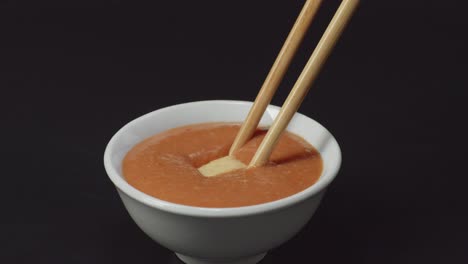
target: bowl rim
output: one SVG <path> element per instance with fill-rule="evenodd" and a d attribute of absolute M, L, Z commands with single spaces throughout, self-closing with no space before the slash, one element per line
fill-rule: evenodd
<path fill-rule="evenodd" d="M 336 159 L 337 166 L 329 169 L 326 174 L 322 174 L 317 182 L 305 189 L 293 195 L 277 200 L 265 203 L 247 206 L 235 207 L 217 208 L 201 207 L 178 204 L 159 199 L 144 193 L 130 185 L 120 174 L 112 164 L 111 159 L 111 152 L 119 136 L 129 127 L 161 111 L 169 111 L 177 108 L 195 104 L 228 104 L 232 105 L 239 104 L 251 104 L 253 102 L 236 100 L 203 100 L 183 103 L 169 106 L 152 111 L 136 118 L 127 123 L 114 134 L 106 146 L 104 153 L 104 166 L 108 176 L 118 190 L 122 192 L 131 198 L 150 207 L 175 214 L 184 215 L 195 217 L 208 217 L 212 218 L 227 217 L 235 217 L 258 214 L 275 211 L 301 202 L 314 195 L 319 193 L 323 190 L 333 181 L 340 169 L 342 160 L 340 147 L 334 136 L 323 126 L 315 120 L 304 115 L 298 112 L 295 114 L 306 118 L 315 123 L 330 134 L 331 139 L 337 148 Z M 281 108 L 272 104 L 267 107 L 278 110 Z"/>

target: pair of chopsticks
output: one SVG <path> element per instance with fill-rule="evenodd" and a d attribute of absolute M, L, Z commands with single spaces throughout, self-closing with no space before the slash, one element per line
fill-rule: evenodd
<path fill-rule="evenodd" d="M 351 17 L 360 0 L 343 0 L 332 19 L 311 56 L 284 103 L 281 109 L 253 157 L 248 167 L 253 167 L 262 166 L 266 164 L 280 136 L 287 126 L 294 115 L 297 111 L 323 65 Z M 263 114 L 271 100 L 285 74 L 286 71 L 310 24 L 320 5 L 321 0 L 307 0 L 271 69 L 258 94 L 252 106 L 246 119 L 242 125 L 229 152 L 230 155 L 244 145 L 253 135 Z"/>

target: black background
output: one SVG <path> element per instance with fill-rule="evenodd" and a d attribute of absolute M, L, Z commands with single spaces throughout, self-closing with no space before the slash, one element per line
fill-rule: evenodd
<path fill-rule="evenodd" d="M 105 172 L 102 159 L 105 146 L 113 133 L 130 120 L 158 108 L 189 101 L 216 99 L 253 100 L 302 6 L 303 1 L 250 1 L 107 1 L 6 2 L 1 4 L 0 25 L 0 78 L 2 114 L 1 241 L 6 242 L 0 249 L 0 263 L 180 263 L 172 253 L 149 239 L 130 219 Z M 466 154 L 466 137 L 467 69 L 468 25 L 462 1 L 364 1 L 342 37 L 300 110 L 323 124 L 336 136 L 344 152 L 342 169 L 316 214 L 300 234 L 268 255 L 263 263 L 468 263 L 468 225 Z M 281 105 L 339 2 L 325 1 L 272 104 Z"/>

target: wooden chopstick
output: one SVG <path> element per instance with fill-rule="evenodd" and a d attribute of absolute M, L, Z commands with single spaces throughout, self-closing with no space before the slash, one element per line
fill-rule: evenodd
<path fill-rule="evenodd" d="M 343 0 L 323 35 L 290 93 L 284 103 L 281 109 L 253 157 L 248 167 L 253 167 L 262 166 L 266 164 L 273 150 L 277 143 L 279 138 L 300 106 L 303 100 L 317 76 L 324 63 L 328 57 L 356 8 L 360 0 Z"/>
<path fill-rule="evenodd" d="M 304 37 L 306 32 L 310 25 L 320 5 L 322 0 L 307 0 L 302 9 L 282 48 L 275 61 L 260 90 L 251 108 L 247 117 L 243 123 L 230 149 L 229 154 L 230 155 L 241 147 L 252 137 L 265 110 L 272 98 L 284 76 L 291 62 L 293 57 Z"/>

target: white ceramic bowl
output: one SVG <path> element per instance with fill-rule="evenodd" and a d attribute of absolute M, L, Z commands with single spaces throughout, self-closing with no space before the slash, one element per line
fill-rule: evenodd
<path fill-rule="evenodd" d="M 135 144 L 155 134 L 178 126 L 206 122 L 233 121 L 242 123 L 250 108 L 252 103 L 239 101 L 199 101 L 171 106 L 151 112 L 128 123 L 115 134 L 107 145 L 104 156 L 104 163 L 107 174 L 114 184 L 129 214 L 140 228 L 155 241 L 175 252 L 180 259 L 189 264 L 221 263 L 238 264 L 256 263 L 261 260 L 267 251 L 278 246 L 293 237 L 309 220 L 317 208 L 327 188 L 338 172 L 341 162 L 341 151 L 335 139 L 325 128 L 315 121 L 301 114 L 296 114 L 290 124 L 288 130 L 301 136 L 318 149 L 322 156 L 324 163 L 322 175 L 314 185 L 299 193 L 273 202 L 250 206 L 231 208 L 207 208 L 188 206 L 167 202 L 148 195 L 134 188 L 126 182 L 122 175 L 121 163 L 124 156 Z M 278 113 L 279 107 L 269 106 L 262 119 L 260 125 L 269 125 Z"/>

